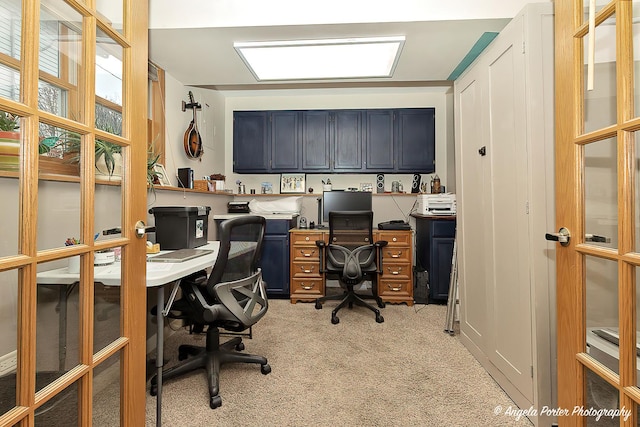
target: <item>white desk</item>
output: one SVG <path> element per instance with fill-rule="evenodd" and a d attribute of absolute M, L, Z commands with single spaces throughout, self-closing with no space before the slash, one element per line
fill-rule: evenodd
<path fill-rule="evenodd" d="M 178 263 L 146 263 L 147 272 L 146 277 L 146 288 L 157 288 L 157 312 L 165 317 L 172 303 L 179 284 L 180 279 L 196 272 L 213 266 L 219 252 L 219 241 L 213 241 L 197 248 L 213 250 L 213 252 L 193 259 Z M 159 320 L 157 324 L 157 346 L 156 350 L 157 392 L 156 425 L 161 426 L 163 347 L 163 338 L 164 322 Z M 69 273 L 68 267 L 58 269 L 46 271 L 37 274 L 38 284 L 47 285 L 72 285 L 78 282 L 80 273 Z M 121 286 L 121 262 L 116 262 L 110 265 L 94 267 L 94 281 L 109 286 Z M 175 284 L 166 310 L 164 306 L 164 286 L 168 284 Z M 59 331 L 66 343 L 66 310 L 61 309 L 60 316 L 65 318 L 65 326 Z M 66 305 L 66 298 L 60 303 Z"/>

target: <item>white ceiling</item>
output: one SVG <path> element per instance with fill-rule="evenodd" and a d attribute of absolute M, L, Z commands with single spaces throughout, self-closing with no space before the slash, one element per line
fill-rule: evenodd
<path fill-rule="evenodd" d="M 449 85 L 448 77 L 484 32 L 499 32 L 528 2 L 524 0 L 327 0 L 315 3 L 299 0 L 192 0 L 178 2 L 174 0 L 150 0 L 150 59 L 183 84 L 225 90 L 242 89 L 313 87 L 406 86 L 428 86 Z M 294 82 L 258 82 L 247 68 L 232 46 L 234 42 L 328 38 L 370 37 L 405 35 L 406 41 L 393 77 L 389 78 Z"/>

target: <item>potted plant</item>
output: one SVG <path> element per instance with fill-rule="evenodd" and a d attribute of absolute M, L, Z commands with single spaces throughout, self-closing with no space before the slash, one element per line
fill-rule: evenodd
<path fill-rule="evenodd" d="M 0 111 L 0 170 L 10 170 L 14 171 L 18 170 L 19 164 L 20 138 L 20 132 L 16 131 L 19 129 L 19 117 L 3 111 Z"/>
<path fill-rule="evenodd" d="M 96 177 L 106 177 L 110 180 L 117 180 L 121 179 L 121 173 L 122 161 L 121 157 L 122 147 L 116 144 L 102 140 L 96 138 L 95 143 L 95 157 Z M 66 132 L 58 138 L 58 143 L 63 145 L 65 153 L 73 155 L 69 158 L 69 162 L 76 164 L 80 162 L 80 152 L 81 140 L 80 135 L 75 132 Z"/>

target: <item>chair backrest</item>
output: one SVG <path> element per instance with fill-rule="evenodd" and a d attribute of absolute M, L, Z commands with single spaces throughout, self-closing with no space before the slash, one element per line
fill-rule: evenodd
<path fill-rule="evenodd" d="M 375 257 L 376 250 L 373 244 L 373 211 L 331 211 L 329 215 L 329 241 L 326 253 L 326 272 L 331 273 L 340 273 L 342 280 L 357 284 L 363 277 L 364 273 L 376 271 Z"/>
<path fill-rule="evenodd" d="M 223 304 L 226 310 L 220 310 L 210 306 L 208 307 L 217 313 L 217 321 L 227 329 L 240 331 L 250 326 L 256 322 L 266 313 L 268 306 L 266 291 L 266 286 L 262 279 L 262 275 L 258 266 L 262 251 L 262 246 L 266 225 L 266 218 L 259 216 L 247 215 L 223 221 L 220 225 L 219 235 L 220 247 L 218 256 L 207 281 L 207 293 Z"/>
<path fill-rule="evenodd" d="M 248 277 L 257 271 L 262 251 L 262 246 L 266 224 L 265 218 L 260 216 L 247 215 L 237 217 L 223 221 L 220 225 L 219 234 L 220 247 L 218 256 L 208 279 L 208 291 L 213 294 L 213 287 L 218 283 L 232 281 Z"/>
<path fill-rule="evenodd" d="M 373 211 L 333 211 L 329 213 L 329 244 L 336 244 L 351 250 L 361 246 L 373 244 Z"/>

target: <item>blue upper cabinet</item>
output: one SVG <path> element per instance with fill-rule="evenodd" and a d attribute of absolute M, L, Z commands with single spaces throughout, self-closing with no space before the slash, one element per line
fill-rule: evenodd
<path fill-rule="evenodd" d="M 233 135 L 234 133 L 233 147 L 233 168 L 234 172 L 245 173 L 261 173 L 269 170 L 269 164 L 270 158 L 269 145 L 268 111 L 238 111 L 234 112 Z"/>
<path fill-rule="evenodd" d="M 363 152 L 362 148 L 363 136 L 363 111 L 357 110 L 340 110 L 331 112 L 332 130 L 332 170 L 335 172 L 358 172 L 363 170 Z"/>
<path fill-rule="evenodd" d="M 301 142 L 302 160 L 302 171 L 311 172 L 324 172 L 329 171 L 331 166 L 330 157 L 330 112 L 323 110 L 302 111 L 302 138 Z"/>
<path fill-rule="evenodd" d="M 297 172 L 316 173 L 433 173 L 435 169 L 435 108 L 415 108 L 409 109 L 275 111 L 250 111 L 234 112 L 234 137 L 233 144 L 234 172 L 241 173 Z"/>
<path fill-rule="evenodd" d="M 295 111 L 272 111 L 270 115 L 271 157 L 270 170 L 283 172 L 290 171 L 295 171 L 299 169 L 298 155 L 299 145 L 299 135 L 298 128 L 299 113 Z"/>
<path fill-rule="evenodd" d="M 365 170 L 372 172 L 393 172 L 395 167 L 394 156 L 394 110 L 367 110 L 365 124 L 366 129 L 365 134 L 366 143 L 365 148 L 366 163 Z"/>
<path fill-rule="evenodd" d="M 419 109 L 402 109 L 397 111 L 396 121 L 396 170 L 400 172 L 425 173 L 435 173 L 435 108 L 421 108 Z"/>

